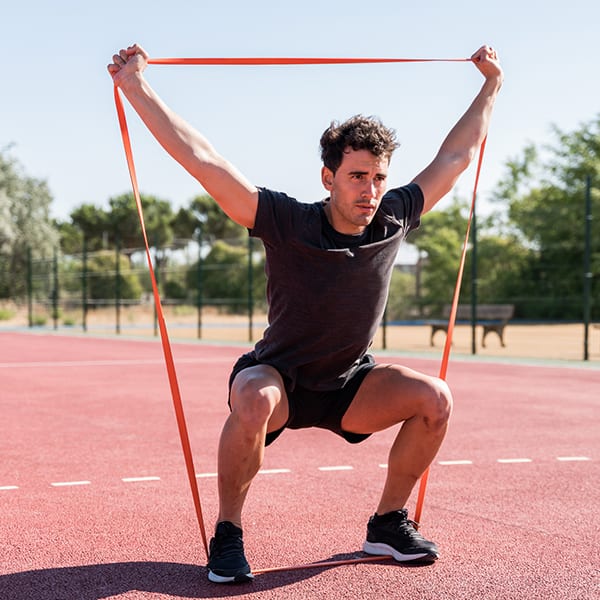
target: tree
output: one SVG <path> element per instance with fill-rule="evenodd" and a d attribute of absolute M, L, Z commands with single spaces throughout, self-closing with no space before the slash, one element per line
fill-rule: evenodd
<path fill-rule="evenodd" d="M 59 232 L 60 242 L 60 246 L 63 253 L 69 255 L 75 255 L 81 253 L 83 248 L 83 241 L 84 237 L 82 231 L 73 222 L 69 223 L 67 222 L 55 221 L 55 226 Z"/>
<path fill-rule="evenodd" d="M 91 258 L 88 265 L 89 288 L 89 298 L 93 301 L 103 300 L 113 301 L 117 296 L 117 286 L 115 256 L 111 250 L 94 254 Z M 119 256 L 119 298 L 127 300 L 140 300 L 142 289 L 138 276 L 131 268 L 130 264 L 126 257 Z"/>
<path fill-rule="evenodd" d="M 204 240 L 224 240 L 231 245 L 239 245 L 245 243 L 247 236 L 245 228 L 231 220 L 223 211 L 217 203 L 208 195 L 202 195 L 194 198 L 190 204 L 189 210 L 195 218 L 196 227 L 201 230 L 202 235 Z"/>
<path fill-rule="evenodd" d="M 30 250 L 34 259 L 51 257 L 58 242 L 58 233 L 49 215 L 52 198 L 46 182 L 23 174 L 19 163 L 4 151 L 0 151 L 0 234 L 0 263 L 4 266 L 0 271 L 0 297 L 18 297 L 26 293 L 28 251 Z"/>
<path fill-rule="evenodd" d="M 196 236 L 200 223 L 199 219 L 194 214 L 192 210 L 181 207 L 172 219 L 172 227 L 175 238 L 190 240 Z"/>
<path fill-rule="evenodd" d="M 416 305 L 415 298 L 415 278 L 414 274 L 404 272 L 396 268 L 392 273 L 389 294 L 386 309 L 386 317 L 388 321 L 393 321 L 404 320 L 414 318 Z"/>
<path fill-rule="evenodd" d="M 13 226 L 11 215 L 11 201 L 5 190 L 0 188 L 0 256 L 4 256 L 9 255 L 16 236 L 16 232 Z"/>
<path fill-rule="evenodd" d="M 437 316 L 441 315 L 443 305 L 451 302 L 456 279 L 462 245 L 468 221 L 464 215 L 467 209 L 466 203 L 455 198 L 451 206 L 444 210 L 440 210 L 429 213 L 422 223 L 419 229 L 410 234 L 409 241 L 426 254 L 425 265 L 422 274 L 420 301 L 426 314 Z"/>
<path fill-rule="evenodd" d="M 109 217 L 104 210 L 91 204 L 84 204 L 72 211 L 70 215 L 71 223 L 59 224 L 61 231 L 61 245 L 64 252 L 80 252 L 83 244 L 83 237 L 85 237 L 88 250 L 93 252 L 107 247 L 107 236 L 110 228 L 109 224 L 110 222 Z M 78 230 L 80 233 L 78 241 L 73 229 Z M 76 251 L 73 247 L 79 241 L 79 247 Z"/>
<path fill-rule="evenodd" d="M 120 245 L 125 248 L 133 248 L 142 246 L 142 236 L 136 204 L 132 192 L 109 199 L 110 211 L 107 216 L 113 241 L 118 238 Z M 163 247 L 171 243 L 173 239 L 171 224 L 173 217 L 171 203 L 153 196 L 141 195 L 140 198 L 142 206 L 146 232 L 150 246 Z"/>
<path fill-rule="evenodd" d="M 88 251 L 99 250 L 114 246 L 118 243 L 122 248 L 132 250 L 138 249 L 144 244 L 135 199 L 132 192 L 109 198 L 109 211 L 91 204 L 83 204 L 70 213 L 71 224 L 59 224 L 63 235 L 63 246 L 73 246 L 72 242 L 75 238 L 72 230 L 68 225 L 76 227 L 86 239 Z M 173 241 L 172 223 L 174 216 L 170 202 L 150 195 L 140 195 L 146 231 L 150 246 L 164 247 Z"/>
<path fill-rule="evenodd" d="M 478 226 L 477 271 L 477 302 L 481 304 L 501 304 L 505 303 L 516 304 L 521 308 L 523 302 L 528 298 L 527 293 L 523 287 L 524 296 L 515 296 L 514 281 L 520 281 L 527 267 L 531 251 L 520 243 L 518 237 L 511 235 L 497 235 L 492 230 L 494 226 L 482 224 Z M 472 277 L 472 263 L 473 255 L 471 251 L 467 255 L 461 291 L 461 302 L 471 303 Z M 517 312 L 517 316 L 522 316 L 522 313 Z M 529 288 L 528 293 L 533 293 Z"/>
<path fill-rule="evenodd" d="M 202 296 L 204 302 L 226 307 L 229 312 L 239 312 L 245 310 L 248 304 L 248 287 L 249 283 L 248 262 L 248 249 L 244 247 L 234 247 L 218 239 L 202 262 Z M 264 259 L 257 260 L 253 258 L 252 282 L 253 282 L 252 296 L 260 306 L 264 300 L 266 279 L 264 269 Z M 198 264 L 188 270 L 187 281 L 188 289 L 197 289 Z"/>
<path fill-rule="evenodd" d="M 595 185 L 592 196 L 593 214 L 600 215 L 600 116 L 567 134 L 555 127 L 553 131 L 555 142 L 542 149 L 528 146 L 521 156 L 508 162 L 506 178 L 498 185 L 494 198 L 507 204 L 509 208 L 507 217 L 509 227 L 529 250 L 527 258 L 521 266 L 520 275 L 507 282 L 506 294 L 521 299 L 519 310 L 521 316 L 550 319 L 580 319 L 582 315 L 582 301 L 586 178 L 590 176 Z M 600 271 L 600 219 L 596 218 L 592 223 L 592 272 L 594 276 L 592 287 L 593 298 L 599 298 L 600 288 L 597 275 Z M 600 304 L 596 303 L 594 315 L 600 318 Z"/>

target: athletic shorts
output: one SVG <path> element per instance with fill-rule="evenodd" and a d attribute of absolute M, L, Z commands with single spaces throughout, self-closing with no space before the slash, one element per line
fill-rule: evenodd
<path fill-rule="evenodd" d="M 350 443 L 359 443 L 368 438 L 371 434 L 360 434 L 344 431 L 341 426 L 342 419 L 364 379 L 375 365 L 372 355 L 366 354 L 359 364 L 340 389 L 328 391 L 312 391 L 297 385 L 290 391 L 288 381 L 283 377 L 289 404 L 289 416 L 287 422 L 281 429 L 268 433 L 265 444 L 270 445 L 286 428 L 297 429 L 316 427 L 329 430 L 339 435 Z M 262 364 L 255 356 L 253 351 L 241 356 L 234 366 L 229 381 L 229 394 L 235 377 L 244 369 Z"/>

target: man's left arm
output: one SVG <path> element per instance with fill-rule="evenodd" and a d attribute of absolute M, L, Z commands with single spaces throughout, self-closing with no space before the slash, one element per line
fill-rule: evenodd
<path fill-rule="evenodd" d="M 434 159 L 413 181 L 419 185 L 424 195 L 424 213 L 432 209 L 438 201 L 450 191 L 460 175 L 471 163 L 487 134 L 494 103 L 503 81 L 503 73 L 495 51 L 490 46 L 483 46 L 470 58 L 486 79 L 484 84 L 468 109 L 448 134 Z"/>

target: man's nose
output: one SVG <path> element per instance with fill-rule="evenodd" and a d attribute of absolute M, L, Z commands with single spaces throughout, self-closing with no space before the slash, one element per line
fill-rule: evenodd
<path fill-rule="evenodd" d="M 366 181 L 365 185 L 362 191 L 362 196 L 366 198 L 372 198 L 376 197 L 376 186 L 374 181 L 373 180 L 369 180 L 367 181 Z"/>

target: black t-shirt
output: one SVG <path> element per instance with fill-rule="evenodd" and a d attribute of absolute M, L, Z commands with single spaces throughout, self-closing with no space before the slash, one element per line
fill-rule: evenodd
<path fill-rule="evenodd" d="M 361 236 L 342 235 L 334 230 L 327 219 L 322 203 L 305 204 L 282 193 L 260 188 L 255 226 L 249 234 L 262 240 L 266 250 L 267 300 L 269 305 L 268 326 L 254 350 L 258 361 L 275 366 L 292 387 L 297 384 L 314 391 L 339 389 L 369 348 L 383 316 L 393 267 L 400 244 L 411 230 L 418 227 L 423 206 L 423 194 L 417 184 L 409 184 L 386 193 L 372 222 Z"/>

